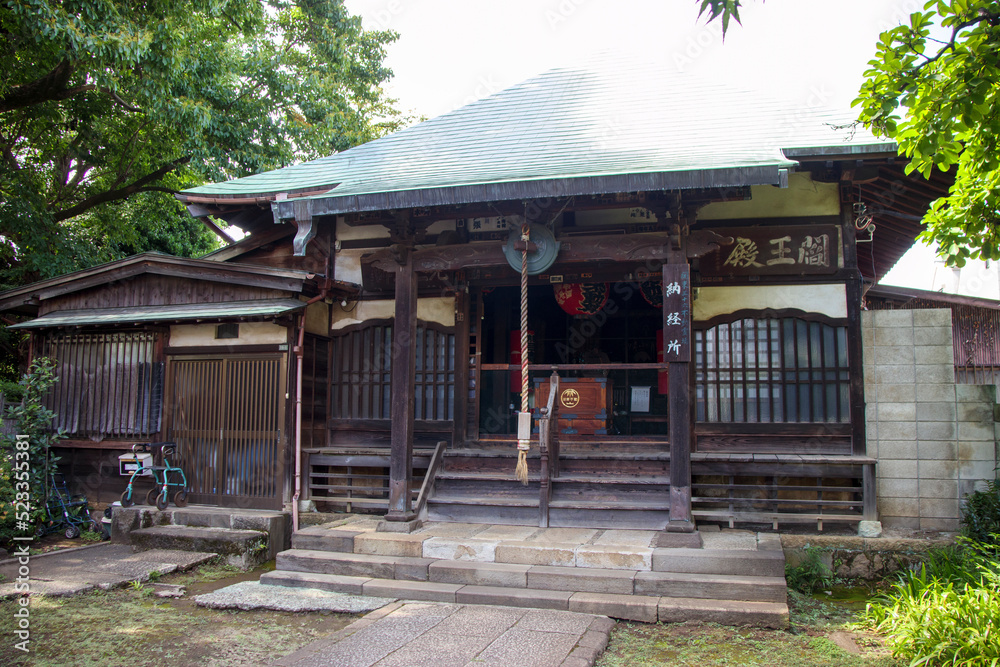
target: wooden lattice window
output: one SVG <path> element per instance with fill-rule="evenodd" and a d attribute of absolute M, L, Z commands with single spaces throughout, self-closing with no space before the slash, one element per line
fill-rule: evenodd
<path fill-rule="evenodd" d="M 846 327 L 793 317 L 779 318 L 743 318 L 694 331 L 696 403 L 697 421 L 730 423 L 789 422 L 795 423 L 850 422 L 849 390 L 850 386 Z"/>
<path fill-rule="evenodd" d="M 47 406 L 56 413 L 52 428 L 64 429 L 68 434 L 91 438 L 122 436 L 145 436 L 159 432 L 162 409 L 164 364 L 154 359 L 156 334 L 151 332 L 130 332 L 126 333 L 90 333 L 54 334 L 43 339 L 40 352 L 42 356 L 53 358 L 56 362 L 55 373 L 59 379 L 47 398 Z"/>
<path fill-rule="evenodd" d="M 331 417 L 335 419 L 391 419 L 391 383 L 393 352 L 392 322 L 381 321 L 348 330 L 333 338 Z M 455 397 L 455 334 L 445 329 L 422 324 L 417 328 L 414 340 L 416 373 L 414 390 L 415 420 L 453 420 Z"/>

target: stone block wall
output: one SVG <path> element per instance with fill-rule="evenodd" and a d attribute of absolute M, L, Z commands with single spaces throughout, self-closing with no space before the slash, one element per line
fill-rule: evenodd
<path fill-rule="evenodd" d="M 862 324 L 868 455 L 878 459 L 877 470 L 878 512 L 884 527 L 934 531 L 958 531 L 961 499 L 996 474 L 998 425 L 994 419 L 996 387 L 955 384 L 951 315 L 950 309 L 868 311 L 862 314 Z"/>

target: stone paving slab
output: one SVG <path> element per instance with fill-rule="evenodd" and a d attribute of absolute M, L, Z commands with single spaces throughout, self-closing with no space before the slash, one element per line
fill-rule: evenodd
<path fill-rule="evenodd" d="M 443 537 L 431 537 L 423 542 L 423 557 L 428 558 L 468 561 L 490 562 L 495 560 L 495 553 L 498 542 L 491 540 L 486 540 L 469 538 L 465 539 L 459 539 Z"/>
<path fill-rule="evenodd" d="M 523 539 L 525 543 L 538 542 L 551 543 L 549 542 L 564 543 L 585 544 L 596 537 L 600 531 L 596 529 L 570 528 L 549 528 L 545 529 L 537 530 L 535 534 Z"/>
<path fill-rule="evenodd" d="M 632 570 L 651 570 L 653 549 L 648 547 L 631 547 L 624 550 L 621 546 L 601 545 L 602 546 L 593 545 L 591 546 L 582 546 L 576 549 L 576 556 L 575 565 L 579 568 L 594 568 Z"/>
<path fill-rule="evenodd" d="M 757 534 L 751 531 L 743 530 L 724 530 L 719 532 L 710 532 L 702 533 L 703 548 L 710 549 L 758 550 L 758 541 Z"/>
<path fill-rule="evenodd" d="M 498 544 L 495 555 L 496 562 L 515 563 L 531 565 L 561 566 L 572 567 L 576 565 L 576 551 L 578 544 L 539 543 L 521 542 L 521 543 Z"/>
<path fill-rule="evenodd" d="M 263 609 L 292 612 L 325 611 L 352 613 L 368 612 L 394 602 L 395 598 L 382 598 L 339 593 L 309 588 L 305 588 L 263 585 L 258 582 L 245 581 L 193 598 L 198 606 L 216 609 L 237 609 L 244 610 Z"/>
<path fill-rule="evenodd" d="M 109 589 L 123 586 L 135 580 L 148 581 L 152 573 L 165 574 L 189 568 L 216 557 L 213 553 L 161 549 L 145 552 L 133 553 L 130 546 L 105 543 L 86 548 L 32 555 L 29 560 L 31 593 L 36 594 L 65 596 L 85 592 L 94 588 Z M 16 561 L 9 561 L 0 567 L 0 572 L 8 583 L 0 584 L 0 599 L 11 597 L 20 593 L 15 589 L 19 566 Z"/>
<path fill-rule="evenodd" d="M 428 524 L 419 534 L 435 537 L 470 538 L 470 537 L 481 538 L 480 533 L 488 528 L 488 524 L 460 523 L 446 523 L 445 522 Z M 488 537 L 485 539 L 492 539 Z"/>
<path fill-rule="evenodd" d="M 377 532 L 360 534 L 354 538 L 354 552 L 360 554 L 411 557 L 418 558 L 423 556 L 423 543 L 426 537 L 419 534 L 381 533 Z"/>
<path fill-rule="evenodd" d="M 650 547 L 656 534 L 656 531 L 634 530 L 605 530 L 602 535 L 593 540 L 593 544 L 597 546 L 617 546 L 640 547 Z"/>
<path fill-rule="evenodd" d="M 458 604 L 400 603 L 396 602 L 373 612 L 332 636 L 311 643 L 277 662 L 282 667 L 411 667 L 431 664 L 435 667 L 577 667 L 590 667 L 604 648 L 614 622 L 602 616 L 562 611 L 550 611 Z"/>
<path fill-rule="evenodd" d="M 538 528 L 526 526 L 491 525 L 491 526 L 476 534 L 476 538 L 485 540 L 508 541 L 519 541 L 527 539 L 541 530 Z"/>
<path fill-rule="evenodd" d="M 532 566 L 520 564 L 488 563 L 453 561 L 442 560 L 430 563 L 428 572 L 430 581 L 459 584 L 476 584 L 489 586 L 512 587 L 527 587 L 528 570 Z"/>

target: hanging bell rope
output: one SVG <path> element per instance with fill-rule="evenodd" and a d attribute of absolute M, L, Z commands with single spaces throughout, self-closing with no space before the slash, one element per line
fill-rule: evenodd
<path fill-rule="evenodd" d="M 523 224 L 521 230 L 522 252 L 520 306 L 521 304 L 520 333 L 521 389 L 521 409 L 518 418 L 518 459 L 515 471 L 515 478 L 524 485 L 528 485 L 527 453 L 530 448 L 530 414 L 528 410 L 528 363 L 527 292 L 529 225 Z"/>

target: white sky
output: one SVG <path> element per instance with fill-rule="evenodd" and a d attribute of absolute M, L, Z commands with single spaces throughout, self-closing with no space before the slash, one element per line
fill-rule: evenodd
<path fill-rule="evenodd" d="M 848 108 L 861 84 L 868 60 L 873 57 L 879 33 L 904 21 L 910 12 L 920 10 L 925 0 L 747 0 L 741 12 L 742 26 L 732 24 L 724 42 L 718 21 L 709 26 L 697 17 L 700 0 L 345 0 L 350 12 L 361 15 L 366 28 L 393 29 L 401 35 L 389 48 L 387 62 L 396 75 L 386 90 L 402 110 L 431 118 L 496 92 L 537 74 L 604 51 L 633 53 L 712 78 L 737 80 L 748 86 L 781 88 L 804 103 Z M 915 248 L 885 282 L 927 289 L 933 254 L 925 248 Z"/>

